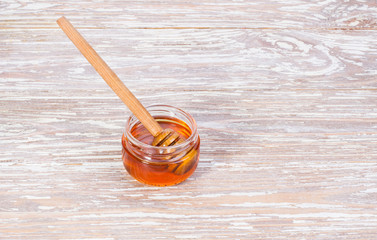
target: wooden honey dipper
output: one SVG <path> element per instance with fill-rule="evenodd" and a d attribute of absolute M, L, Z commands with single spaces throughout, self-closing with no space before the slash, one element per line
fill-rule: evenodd
<path fill-rule="evenodd" d="M 118 96 L 128 107 L 131 111 L 139 120 L 148 131 L 153 135 L 154 139 L 151 146 L 159 146 L 163 147 L 172 145 L 183 142 L 182 138 L 180 138 L 179 134 L 171 129 L 163 129 L 125 85 L 98 54 L 66 18 L 63 16 L 56 21 L 60 27 L 88 61 Z"/>

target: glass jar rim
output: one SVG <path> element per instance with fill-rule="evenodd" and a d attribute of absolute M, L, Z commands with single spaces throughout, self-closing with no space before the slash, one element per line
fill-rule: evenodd
<path fill-rule="evenodd" d="M 154 150 L 161 150 L 169 152 L 169 149 L 179 148 L 183 148 L 185 147 L 197 138 L 198 134 L 197 133 L 197 125 L 195 119 L 188 113 L 179 108 L 168 105 L 153 104 L 155 105 L 150 105 L 145 108 L 149 111 L 166 109 L 170 110 L 171 109 L 181 114 L 185 117 L 186 117 L 189 122 L 190 123 L 188 123 L 182 119 L 175 115 L 179 120 L 183 120 L 189 127 L 191 131 L 191 132 L 190 136 L 181 143 L 170 146 L 160 147 L 162 146 L 153 146 L 140 141 L 134 137 L 131 133 L 130 124 L 131 126 L 131 121 L 136 120 L 135 124 L 139 122 L 140 122 L 136 117 L 135 115 L 131 113 L 126 123 L 126 126 L 124 134 L 126 135 L 127 139 L 136 145 L 140 147 L 149 149 Z"/>

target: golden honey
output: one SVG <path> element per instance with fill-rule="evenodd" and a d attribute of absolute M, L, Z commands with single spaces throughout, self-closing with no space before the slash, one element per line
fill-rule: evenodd
<path fill-rule="evenodd" d="M 158 186 L 166 186 L 178 184 L 188 178 L 195 170 L 199 160 L 200 140 L 195 121 L 190 115 L 179 109 L 166 105 L 155 105 L 146 108 L 160 125 L 163 129 L 170 128 L 179 134 L 181 139 L 185 139 L 182 143 L 166 147 L 156 147 L 151 145 L 154 138 L 138 120 L 132 115 L 127 122 L 125 131 L 122 138 L 122 157 L 124 165 L 129 174 L 139 181 L 146 184 Z"/>

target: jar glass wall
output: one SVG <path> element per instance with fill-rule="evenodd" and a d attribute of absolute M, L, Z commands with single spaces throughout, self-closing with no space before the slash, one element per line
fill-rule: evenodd
<path fill-rule="evenodd" d="M 159 186 L 167 186 L 177 184 L 188 178 L 195 170 L 199 161 L 200 141 L 195 120 L 187 113 L 180 109 L 166 105 L 154 105 L 146 108 L 149 112 L 163 128 L 170 128 L 178 133 L 182 139 L 186 139 L 181 143 L 166 147 L 160 147 L 152 146 L 153 137 L 133 114 L 130 116 L 126 124 L 122 139 L 122 157 L 124 165 L 129 174 L 142 183 Z"/>

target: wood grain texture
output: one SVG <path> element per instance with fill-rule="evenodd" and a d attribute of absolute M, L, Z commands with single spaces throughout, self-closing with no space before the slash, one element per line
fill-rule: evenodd
<path fill-rule="evenodd" d="M 377 5 L 376 1 L 370 0 L 326 0 L 312 1 L 298 0 L 286 2 L 279 0 L 266 1 L 260 0 L 253 1 L 237 0 L 233 1 L 217 0 L 210 0 L 202 1 L 198 0 L 188 1 L 167 0 L 141 1 L 120 0 L 110 1 L 99 0 L 95 1 L 86 0 L 77 2 L 73 1 L 56 2 L 47 0 L 23 1 L 3 0 L 1 4 L 2 12 L 3 27 L 20 29 L 41 28 L 56 28 L 54 21 L 62 15 L 68 15 L 72 20 L 79 20 L 83 28 L 94 28 L 116 29 L 123 28 L 242 28 L 329 28 L 376 29 Z"/>
<path fill-rule="evenodd" d="M 376 1 L 271 1 L 67 1 L 60 3 L 49 1 L 1 1 L 0 21 L 0 239 L 375 239 L 377 235 L 377 56 Z M 120 139 L 129 111 L 86 61 L 54 22 L 64 13 L 145 106 L 155 103 L 172 104 L 187 111 L 197 120 L 201 142 L 200 162 L 194 175 L 180 185 L 163 188 L 142 185 L 128 175 L 122 165 Z"/>

